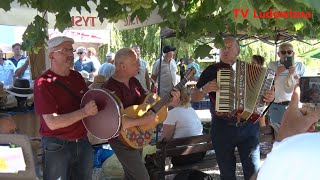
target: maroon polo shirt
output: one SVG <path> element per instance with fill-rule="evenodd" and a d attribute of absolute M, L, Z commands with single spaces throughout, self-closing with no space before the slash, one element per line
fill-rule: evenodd
<path fill-rule="evenodd" d="M 117 81 L 111 77 L 110 77 L 108 81 L 103 85 L 103 88 L 110 90 L 111 92 L 115 92 L 115 93 L 122 103 L 124 108 L 126 108 L 133 105 L 137 105 L 141 104 L 146 96 L 146 92 L 145 91 L 139 82 L 135 77 L 131 77 L 129 81 L 129 87 L 127 87 L 124 83 Z"/>
<path fill-rule="evenodd" d="M 40 115 L 40 135 L 48 137 L 56 137 L 66 139 L 77 139 L 85 137 L 87 132 L 81 120 L 67 127 L 62 128 L 54 130 L 50 130 L 44 120 L 42 116 L 44 114 L 51 114 L 55 113 L 59 115 L 60 114 L 65 114 L 70 113 L 79 109 L 80 107 L 81 98 L 88 89 L 84 80 L 78 72 L 71 70 L 69 76 L 60 76 L 54 73 L 50 69 L 41 76 L 35 80 L 34 87 L 34 96 L 35 112 Z M 49 81 L 42 76 L 47 76 L 55 78 L 68 87 L 73 93 L 79 97 L 78 99 L 74 97 L 64 89 L 57 84 L 53 82 Z"/>

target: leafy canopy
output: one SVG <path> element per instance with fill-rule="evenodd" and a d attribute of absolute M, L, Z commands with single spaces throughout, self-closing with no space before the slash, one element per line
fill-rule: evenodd
<path fill-rule="evenodd" d="M 267 1 L 263 0 L 99 0 L 92 0 L 97 6 L 98 17 L 100 21 L 107 21 L 114 22 L 125 19 L 129 14 L 132 17 L 138 16 L 141 21 L 146 20 L 155 8 L 159 8 L 159 14 L 165 21 L 159 25 L 176 30 L 178 38 L 188 42 L 193 42 L 206 36 L 214 37 L 213 41 L 218 48 L 222 43 L 221 32 L 227 32 L 234 34 L 241 32 L 251 35 L 273 34 L 275 27 L 282 29 L 287 29 L 289 33 L 296 34 L 303 38 L 307 37 L 320 38 L 320 1 L 316 0 L 271 0 Z M 55 27 L 62 31 L 66 28 L 71 27 L 70 14 L 71 9 L 75 8 L 80 12 L 81 8 L 85 8 L 89 12 L 88 0 L 16 0 L 21 4 L 33 8 L 42 13 L 54 13 L 56 17 Z M 47 23 L 42 16 L 36 16 L 33 22 L 28 26 L 23 38 L 23 48 L 29 51 L 36 51 L 44 45 L 45 41 L 48 37 L 45 31 L 45 28 Z M 268 12 L 271 8 L 273 12 L 279 11 L 283 12 L 298 11 L 311 13 L 312 18 L 254 18 L 253 13 Z M 11 10 L 10 3 L 15 0 L 1 0 L 0 7 L 7 11 Z M 209 50 L 208 46 L 202 45 L 197 51 L 201 52 Z M 238 18 L 235 17 L 235 12 L 238 8 Z M 247 13 L 246 17 L 242 16 Z"/>

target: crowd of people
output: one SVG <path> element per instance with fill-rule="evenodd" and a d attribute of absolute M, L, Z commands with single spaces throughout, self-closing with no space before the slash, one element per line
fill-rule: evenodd
<path fill-rule="evenodd" d="M 14 57 L 5 60 L 0 48 L 0 79 L 6 89 L 15 84 L 18 79 L 26 79 L 30 83 L 26 87 L 35 87 L 28 94 L 34 93 L 34 105 L 36 114 L 40 116 L 40 132 L 43 151 L 43 179 L 91 179 L 93 163 L 93 150 L 87 136 L 88 133 L 81 119 L 98 114 L 98 107 L 95 101 L 90 101 L 80 108 L 81 99 L 89 89 L 104 88 L 115 94 L 121 102 L 124 108 L 142 103 L 149 92 L 154 92 L 151 88 L 151 82 L 157 82 L 159 96 L 164 97 L 171 93 L 171 99 L 168 105 L 168 115 L 163 124 L 161 139 L 168 139 L 201 135 L 203 127 L 200 119 L 195 111 L 191 106 L 191 102 L 201 101 L 205 96 L 209 96 L 211 107 L 211 136 L 222 180 L 235 180 L 236 158 L 234 154 L 236 147 L 239 153 L 245 179 L 255 178 L 260 179 L 288 179 L 287 172 L 291 171 L 294 175 L 291 179 L 298 179 L 303 177 L 301 171 L 295 170 L 294 163 L 290 161 L 291 154 L 299 155 L 301 162 L 307 164 L 312 164 L 312 168 L 316 168 L 317 158 L 315 153 L 319 150 L 317 140 L 319 133 L 305 133 L 314 131 L 314 126 L 320 118 L 320 111 L 299 110 L 299 78 L 304 75 L 305 67 L 301 62 L 292 62 L 292 66 L 286 67 L 283 62 L 294 56 L 294 47 L 289 43 L 280 44 L 278 52 L 279 60 L 271 63 L 267 66 L 275 72 L 275 76 L 273 88 L 263 92 L 263 101 L 270 105 L 268 114 L 271 126 L 277 131 L 277 139 L 273 149 L 263 165 L 261 167 L 259 144 L 260 126 L 266 126 L 265 115 L 261 118 L 260 123 L 248 122 L 238 117 L 216 111 L 216 92 L 220 91 L 217 81 L 217 73 L 220 68 L 233 68 L 239 59 L 240 45 L 234 37 L 224 37 L 224 47 L 220 49 L 220 62 L 208 66 L 201 73 L 200 66 L 192 58 L 182 59 L 177 63 L 174 59 L 175 46 L 166 45 L 162 50 L 162 56 L 153 62 L 150 74 L 148 64 L 141 56 L 141 50 L 138 45 L 134 45 L 130 48 L 123 48 L 115 53 L 107 53 L 104 63 L 98 59 L 96 49 L 81 47 L 73 49 L 74 39 L 62 36 L 48 40 L 48 56 L 51 67 L 33 82 L 30 77 L 29 59 L 21 54 L 21 44 L 13 44 Z M 131 179 L 148 180 L 150 177 L 142 159 L 142 149 L 136 149 L 128 147 L 116 137 L 112 137 L 108 142 L 122 165 L 124 172 L 124 179 Z M 149 111 L 143 115 L 135 118 L 123 115 L 121 128 L 125 129 L 155 123 L 156 117 L 155 112 Z M 195 87 L 191 90 L 184 87 L 179 90 L 175 87 L 191 66 L 197 71 L 192 79 L 197 82 Z M 15 133 L 16 127 L 9 114 L 0 114 L 0 133 Z M 173 158 L 172 162 L 173 166 L 200 161 L 206 153 L 199 153 L 189 156 Z M 251 63 L 260 66 L 264 65 L 265 59 L 259 55 L 253 55 Z M 310 152 L 307 161 L 302 151 Z M 309 172 L 308 177 L 312 179 L 315 175 Z M 315 145 L 312 149 L 308 147 Z"/>

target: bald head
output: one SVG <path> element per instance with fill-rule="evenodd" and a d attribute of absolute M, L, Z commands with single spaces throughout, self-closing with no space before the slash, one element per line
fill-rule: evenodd
<path fill-rule="evenodd" d="M 129 59 L 133 58 L 137 59 L 137 55 L 135 51 L 131 48 L 124 48 L 120 49 L 116 54 L 115 57 L 115 66 L 117 66 L 122 63 L 123 63 Z"/>

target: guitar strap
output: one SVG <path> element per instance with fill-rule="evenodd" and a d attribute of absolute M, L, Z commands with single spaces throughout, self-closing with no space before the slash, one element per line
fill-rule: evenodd
<path fill-rule="evenodd" d="M 81 98 L 73 92 L 73 91 L 60 81 L 58 79 L 50 77 L 46 75 L 45 75 L 40 76 L 48 79 L 49 79 L 53 82 L 59 86 L 67 92 L 75 99 L 78 101 L 79 99 L 81 102 Z"/>

